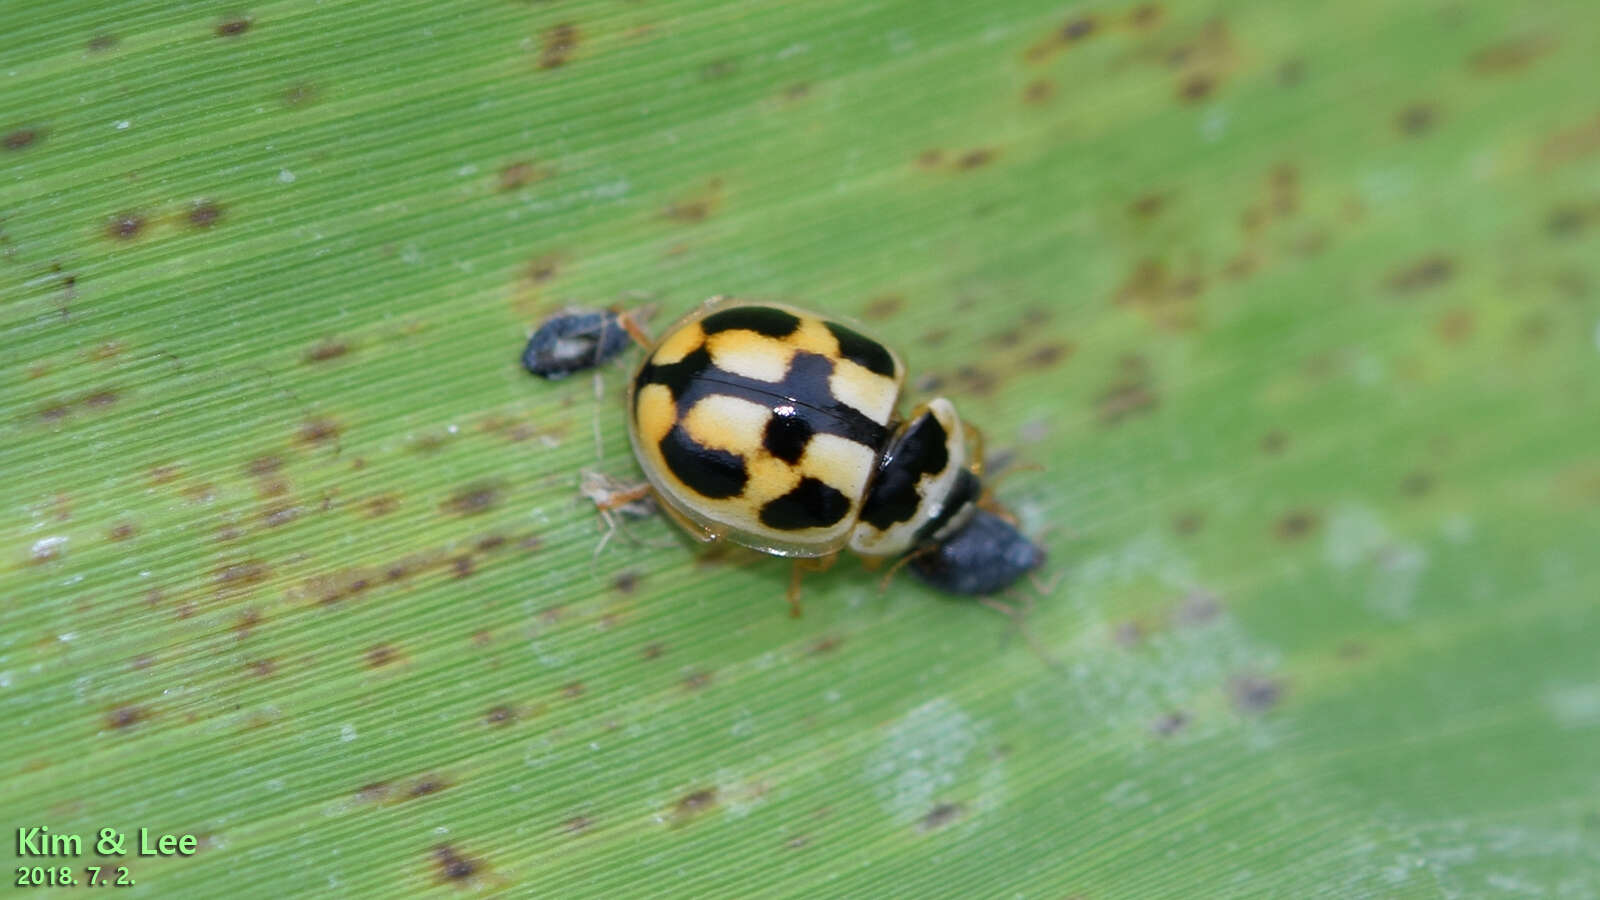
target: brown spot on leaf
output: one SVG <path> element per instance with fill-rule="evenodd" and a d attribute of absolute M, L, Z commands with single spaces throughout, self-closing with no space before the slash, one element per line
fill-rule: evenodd
<path fill-rule="evenodd" d="M 261 583 L 270 577 L 270 567 L 262 560 L 250 559 L 224 565 L 215 571 L 214 579 L 222 589 L 240 589 Z"/>
<path fill-rule="evenodd" d="M 442 506 L 443 510 L 459 515 L 477 515 L 495 507 L 501 502 L 502 490 L 498 484 L 490 483 L 476 483 L 457 490 Z"/>
<path fill-rule="evenodd" d="M 712 808 L 717 803 L 717 790 L 713 788 L 702 788 L 694 791 L 679 799 L 675 807 L 677 814 L 681 817 L 691 816 Z"/>
<path fill-rule="evenodd" d="M 571 699 L 575 699 L 584 696 L 587 690 L 586 686 L 582 681 L 568 683 L 563 687 L 562 692 L 564 696 Z"/>
<path fill-rule="evenodd" d="M 246 668 L 249 673 L 254 676 L 263 678 L 272 676 L 276 673 L 277 667 L 275 660 L 267 658 L 252 661 L 247 664 Z"/>
<path fill-rule="evenodd" d="M 942 827 L 954 821 L 963 814 L 964 808 L 959 804 L 941 803 L 936 805 L 919 820 L 918 827 L 924 831 L 931 831 Z"/>
<path fill-rule="evenodd" d="M 1154 28 L 1161 24 L 1165 16 L 1165 11 L 1160 5 L 1152 3 L 1145 3 L 1136 7 L 1129 13 L 1128 20 L 1130 25 L 1137 29 L 1145 30 Z"/>
<path fill-rule="evenodd" d="M 1194 590 L 1184 598 L 1176 612 L 1175 620 L 1180 627 L 1200 627 L 1215 621 L 1222 611 L 1221 599 L 1215 594 L 1205 590 Z"/>
<path fill-rule="evenodd" d="M 444 883 L 460 883 L 472 879 L 483 867 L 483 862 L 463 856 L 450 845 L 439 845 L 433 849 L 432 856 L 438 877 Z"/>
<path fill-rule="evenodd" d="M 1559 131 L 1552 135 L 1541 145 L 1540 152 L 1541 161 L 1547 166 L 1554 166 L 1572 162 L 1600 151 L 1600 115 L 1580 125 Z"/>
<path fill-rule="evenodd" d="M 506 192 L 518 189 L 535 182 L 549 177 L 551 173 L 547 168 L 536 166 L 532 162 L 518 161 L 507 165 L 500 171 L 497 182 L 497 191 Z"/>
<path fill-rule="evenodd" d="M 711 82 L 725 79 L 737 74 L 740 68 L 739 62 L 736 58 L 724 57 L 706 63 L 699 69 L 699 76 L 702 81 Z"/>
<path fill-rule="evenodd" d="M 298 108 L 309 104 L 315 101 L 319 95 L 319 91 L 315 84 L 309 83 L 298 83 L 285 89 L 282 95 L 284 105 L 291 108 Z"/>
<path fill-rule="evenodd" d="M 467 577 L 473 574 L 475 570 L 475 563 L 473 559 L 470 555 L 461 555 L 454 558 L 451 564 L 453 577 L 460 579 Z"/>
<path fill-rule="evenodd" d="M 1126 649 L 1138 646 L 1143 640 L 1145 636 L 1145 629 L 1140 623 L 1133 621 L 1128 621 L 1119 624 L 1113 633 L 1113 640 L 1117 645 Z"/>
<path fill-rule="evenodd" d="M 1249 714 L 1263 713 L 1275 707 L 1281 699 L 1284 692 L 1284 684 L 1278 680 L 1255 675 L 1244 675 L 1234 678 L 1230 686 L 1230 690 L 1235 707 L 1241 712 Z"/>
<path fill-rule="evenodd" d="M 305 361 L 309 363 L 326 362 L 346 355 L 350 350 L 350 346 L 345 342 L 333 340 L 324 340 L 312 346 L 304 355 Z"/>
<path fill-rule="evenodd" d="M 21 128 L 8 133 L 0 142 L 6 150 L 13 151 L 22 150 L 36 143 L 42 135 L 38 129 L 28 128 Z"/>
<path fill-rule="evenodd" d="M 830 634 L 812 643 L 806 652 L 811 656 L 819 656 L 831 653 L 843 644 L 843 638 Z"/>
<path fill-rule="evenodd" d="M 866 306 L 863 311 L 863 317 L 871 320 L 880 321 L 892 317 L 903 309 L 905 305 L 905 297 L 894 294 L 888 294 L 873 298 Z"/>
<path fill-rule="evenodd" d="M 249 17 L 236 17 L 220 23 L 215 30 L 216 35 L 220 37 L 236 37 L 246 33 L 252 28 L 253 22 Z"/>
<path fill-rule="evenodd" d="M 1437 336 L 1446 343 L 1459 344 L 1471 337 L 1475 327 L 1475 318 L 1472 309 L 1456 309 L 1447 312 L 1436 322 L 1434 330 Z"/>
<path fill-rule="evenodd" d="M 498 705 L 489 709 L 485 716 L 485 720 L 488 724 L 498 726 L 509 724 L 516 720 L 516 711 L 510 705 Z"/>
<path fill-rule="evenodd" d="M 1315 513 L 1305 510 L 1293 510 L 1280 517 L 1274 527 L 1275 533 L 1280 539 L 1288 541 L 1298 540 L 1305 537 L 1315 530 L 1319 524 L 1319 519 Z"/>
<path fill-rule="evenodd" d="M 1151 724 L 1151 731 L 1159 737 L 1168 737 L 1183 729 L 1189 722 L 1188 714 L 1180 710 L 1167 713 Z"/>
<path fill-rule="evenodd" d="M 632 594 L 636 589 L 640 580 L 640 576 L 635 572 L 630 570 L 618 574 L 613 580 L 613 587 L 618 591 L 624 594 Z"/>
<path fill-rule="evenodd" d="M 1274 430 L 1264 435 L 1260 440 L 1259 444 L 1261 452 L 1267 455 L 1280 455 L 1288 446 L 1288 437 L 1282 431 Z"/>
<path fill-rule="evenodd" d="M 368 649 L 365 655 L 366 664 L 371 668 L 379 668 L 390 664 L 399 658 L 398 652 L 392 645 L 386 643 L 375 645 Z"/>
<path fill-rule="evenodd" d="M 562 23 L 544 31 L 538 65 L 542 69 L 552 69 L 560 67 L 568 63 L 576 50 L 580 39 L 578 29 L 570 23 Z"/>
<path fill-rule="evenodd" d="M 1194 73 L 1187 76 L 1180 81 L 1178 89 L 1178 97 L 1187 102 L 1197 102 L 1210 96 L 1216 88 L 1216 82 L 1213 76 L 1206 73 Z"/>
<path fill-rule="evenodd" d="M 378 517 L 389 514 L 399 508 L 400 502 L 398 495 L 387 494 L 374 497 L 365 502 L 365 508 L 366 514 L 371 517 Z"/>
<path fill-rule="evenodd" d="M 110 541 L 121 541 L 126 540 L 136 535 L 137 531 L 134 525 L 125 523 L 119 523 L 111 528 L 107 536 Z"/>
<path fill-rule="evenodd" d="M 105 720 L 106 725 L 111 728 L 121 730 L 127 729 L 149 718 L 149 711 L 143 707 L 132 705 L 125 705 L 114 708 L 107 716 Z"/>
<path fill-rule="evenodd" d="M 1562 205 L 1551 210 L 1546 218 L 1545 229 L 1552 237 L 1565 238 L 1577 235 L 1600 220 L 1600 201 L 1591 203 Z"/>
<path fill-rule="evenodd" d="M 246 472 L 253 477 L 261 478 L 272 475 L 281 469 L 283 463 L 282 459 L 274 455 L 266 455 L 252 458 L 246 465 Z"/>
<path fill-rule="evenodd" d="M 139 236 L 146 226 L 146 219 L 137 212 L 125 211 L 115 215 L 106 223 L 105 232 L 109 237 L 120 240 L 131 240 Z"/>
<path fill-rule="evenodd" d="M 919 154 L 915 162 L 919 168 L 930 169 L 937 168 L 943 164 L 945 157 L 944 151 L 937 149 L 928 149 Z"/>
<path fill-rule="evenodd" d="M 1203 513 L 1191 510 L 1180 513 L 1174 518 L 1173 525 L 1174 531 L 1181 536 L 1187 536 L 1195 534 L 1203 527 L 1205 521 Z"/>
<path fill-rule="evenodd" d="M 481 538 L 476 542 L 475 547 L 479 552 L 490 552 L 502 548 L 508 543 L 508 539 L 502 535 L 496 534 L 490 534 Z"/>
<path fill-rule="evenodd" d="M 1279 84 L 1286 87 L 1296 86 L 1304 79 L 1305 67 L 1303 60 L 1297 59 L 1290 59 L 1280 64 L 1277 70 L 1277 79 Z"/>
<path fill-rule="evenodd" d="M 712 674 L 703 670 L 696 670 L 685 676 L 683 680 L 683 685 L 686 690 L 693 691 L 701 690 L 710 685 L 713 679 Z"/>
<path fill-rule="evenodd" d="M 93 53 L 104 52 L 113 49 L 120 43 L 120 39 L 115 35 L 107 33 L 94 35 L 87 43 L 87 49 Z"/>
<path fill-rule="evenodd" d="M 407 791 L 408 798 L 418 798 L 431 795 L 441 791 L 451 786 L 451 782 L 442 776 L 434 775 L 427 775 L 412 784 Z"/>
<path fill-rule="evenodd" d="M 1206 286 L 1197 274 L 1175 279 L 1162 261 L 1151 258 L 1138 261 L 1133 270 L 1119 287 L 1112 301 L 1118 305 L 1131 307 L 1140 313 L 1155 326 L 1164 330 L 1190 330 L 1199 324 L 1198 298 Z"/>
<path fill-rule="evenodd" d="M 1393 271 L 1385 281 L 1385 285 L 1390 292 L 1400 294 L 1409 294 L 1419 292 L 1445 283 L 1452 279 L 1455 273 L 1455 262 L 1448 257 L 1438 254 L 1433 254 L 1411 262 Z"/>
<path fill-rule="evenodd" d="M 1427 472 L 1418 470 L 1408 473 L 1402 480 L 1400 484 L 1400 491 L 1407 496 L 1415 498 L 1424 496 L 1432 491 L 1434 484 L 1433 477 Z"/>
<path fill-rule="evenodd" d="M 81 401 L 86 406 L 93 408 L 104 408 L 116 404 L 119 395 L 115 390 L 104 389 L 84 396 Z"/>
<path fill-rule="evenodd" d="M 978 148 L 967 152 L 958 159 L 956 164 L 959 169 L 967 171 L 979 168 L 988 164 L 997 156 L 997 152 L 988 148 Z"/>
<path fill-rule="evenodd" d="M 588 830 L 593 824 L 593 819 L 586 815 L 578 815 L 567 820 L 564 824 L 563 828 L 569 834 L 580 834 Z"/>
<path fill-rule="evenodd" d="M 248 638 L 256 626 L 260 624 L 263 618 L 260 612 L 254 607 L 248 607 L 239 617 L 234 627 L 235 639 L 242 640 Z"/>
<path fill-rule="evenodd" d="M 1129 207 L 1131 214 L 1137 218 L 1148 219 L 1153 218 L 1161 213 L 1165 208 L 1167 201 L 1166 195 L 1158 193 L 1150 193 L 1137 198 Z"/>
<path fill-rule="evenodd" d="M 654 660 L 659 658 L 664 654 L 665 650 L 663 645 L 659 643 L 653 643 L 646 646 L 641 652 L 642 657 L 647 660 Z"/>
<path fill-rule="evenodd" d="M 535 259 L 530 262 L 527 269 L 527 278 L 538 285 L 550 281 L 558 275 L 560 270 L 560 258 L 554 255 L 546 255 Z"/>
<path fill-rule="evenodd" d="M 1125 380 L 1115 383 L 1097 398 L 1096 405 L 1099 420 L 1104 425 L 1116 425 L 1130 418 L 1152 412 L 1158 405 L 1159 399 L 1143 380 Z"/>
<path fill-rule="evenodd" d="M 1023 101 L 1032 105 L 1042 105 L 1048 103 L 1054 96 L 1056 92 L 1055 84 L 1047 79 L 1035 79 L 1026 86 L 1023 93 Z"/>
<path fill-rule="evenodd" d="M 342 427 L 332 419 L 326 418 L 315 418 L 303 423 L 297 431 L 296 439 L 303 444 L 314 445 L 336 440 L 342 432 Z"/>
<path fill-rule="evenodd" d="M 1075 345 L 1070 343 L 1056 342 L 1038 347 L 1025 357 L 1025 362 L 1032 367 L 1041 368 L 1052 367 L 1069 358 L 1075 351 Z"/>
<path fill-rule="evenodd" d="M 1071 43 L 1079 41 L 1093 35 L 1097 29 L 1097 24 L 1094 18 L 1087 16 L 1083 16 L 1068 21 L 1059 29 L 1059 36 L 1064 43 Z"/>
<path fill-rule="evenodd" d="M 1415 103 L 1404 108 L 1395 116 L 1395 123 L 1398 130 L 1404 135 L 1410 137 L 1417 137 L 1423 135 L 1432 130 L 1437 118 L 1437 111 L 1434 106 L 1423 103 Z"/>
<path fill-rule="evenodd" d="M 1510 74 L 1520 71 L 1553 49 L 1557 43 L 1554 39 L 1541 35 L 1534 35 L 1515 38 L 1487 46 L 1473 53 L 1468 59 L 1468 69 L 1476 75 L 1491 76 Z"/>
<path fill-rule="evenodd" d="M 998 377 L 986 368 L 968 365 L 959 367 L 954 374 L 955 379 L 964 393 L 979 396 L 989 396 L 995 392 L 999 383 Z"/>
<path fill-rule="evenodd" d="M 215 202 L 207 200 L 203 200 L 192 205 L 186 216 L 187 223 L 194 228 L 205 229 L 212 227 L 222 218 L 223 208 Z"/>

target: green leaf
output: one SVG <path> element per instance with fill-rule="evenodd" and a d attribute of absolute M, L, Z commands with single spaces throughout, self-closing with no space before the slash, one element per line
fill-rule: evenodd
<path fill-rule="evenodd" d="M 429 887 L 572 896 L 1600 896 L 1600 299 L 1600 112 L 1593 90 L 1600 22 L 1585 3 L 1208 3 L 1065 8 L 1051 3 L 270 2 L 233 6 L 8 3 L 0 38 L 0 760 L 5 825 L 84 837 L 83 857 L 33 857 L 7 834 L 16 866 L 125 867 L 142 895 L 399 894 Z M 735 554 L 704 558 L 664 520 L 629 521 L 606 541 L 579 472 L 637 480 L 620 409 L 628 362 L 555 384 L 526 376 L 516 359 L 531 326 L 565 304 L 657 304 L 656 328 L 713 293 L 784 301 L 860 320 L 906 356 L 914 399 L 946 394 L 1013 464 L 995 491 L 1050 554 L 1039 579 L 1008 596 L 1024 620 L 847 562 L 806 582 L 804 619 L 785 615 L 783 561 Z M 96 857 L 99 829 L 196 835 L 192 857 Z"/>

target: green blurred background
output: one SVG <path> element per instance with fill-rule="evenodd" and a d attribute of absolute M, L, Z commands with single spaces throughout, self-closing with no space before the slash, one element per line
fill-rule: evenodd
<path fill-rule="evenodd" d="M 1600 186 L 1600 14 L 1587 2 L 729 3 L 689 0 L 181 3 L 12 2 L 0 9 L 0 816 L 13 859 L 19 825 L 92 838 L 100 827 L 197 835 L 192 858 L 25 858 L 13 864 L 127 866 L 132 896 L 437 895 L 1600 897 Z M 807 582 L 805 619 L 785 615 L 783 562 L 739 555 L 703 558 L 664 521 L 634 521 L 605 544 L 578 472 L 635 480 L 619 401 L 631 360 L 554 385 L 526 376 L 516 358 L 532 325 L 564 304 L 658 303 L 661 324 L 715 292 L 784 302 L 860 319 L 911 365 L 910 398 L 946 393 L 1014 465 L 997 491 L 1051 556 L 1038 580 L 1014 592 L 1039 653 L 1002 614 L 846 563 Z"/>

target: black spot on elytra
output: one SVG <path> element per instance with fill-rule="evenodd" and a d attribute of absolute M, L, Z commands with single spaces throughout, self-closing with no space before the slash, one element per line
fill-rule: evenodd
<path fill-rule="evenodd" d="M 346 355 L 350 349 L 349 345 L 343 341 L 333 340 L 325 340 L 317 343 L 307 350 L 304 355 L 304 360 L 309 363 L 326 362 Z"/>
<path fill-rule="evenodd" d="M 439 878 L 444 882 L 458 883 L 470 880 L 484 867 L 481 861 L 462 856 L 451 845 L 439 845 L 433 849 L 432 856 Z"/>
<path fill-rule="evenodd" d="M 120 240 L 131 240 L 139 236 L 145 228 L 147 223 L 145 218 L 137 212 L 125 211 L 115 215 L 106 223 L 105 232 L 109 237 Z"/>
<path fill-rule="evenodd" d="M 763 436 L 763 447 L 776 458 L 792 464 L 798 463 L 815 431 L 805 417 L 797 415 L 784 415 L 774 414 L 769 417 Z"/>
<path fill-rule="evenodd" d="M 1274 527 L 1276 535 L 1282 540 L 1291 541 L 1300 539 L 1308 535 L 1318 527 L 1319 521 L 1315 513 L 1305 510 L 1293 510 L 1280 517 Z"/>
<path fill-rule="evenodd" d="M 714 367 L 707 348 L 703 344 L 676 363 L 660 365 L 648 361 L 635 379 L 636 390 L 652 383 L 666 386 L 672 395 L 680 416 L 685 416 L 701 398 L 713 395 L 733 396 L 774 409 L 779 406 L 791 406 L 797 416 L 804 416 L 814 432 L 837 435 L 869 447 L 880 447 L 887 434 L 886 428 L 860 411 L 837 400 L 827 388 L 835 366 L 829 357 L 804 351 L 795 352 L 782 382 L 774 383 L 746 377 Z M 663 442 L 679 440 L 669 433 Z M 692 456 L 684 454 L 684 461 L 692 461 Z"/>
<path fill-rule="evenodd" d="M 794 489 L 766 503 L 760 511 L 760 521 L 768 527 L 787 531 L 830 526 L 840 522 L 849 511 L 851 503 L 843 493 L 822 481 L 806 475 Z"/>
<path fill-rule="evenodd" d="M 1423 103 L 1415 103 L 1404 108 L 1395 116 L 1395 123 L 1398 130 L 1403 134 L 1409 137 L 1416 137 L 1421 136 L 1432 130 L 1437 120 L 1437 111 L 1434 106 Z"/>
<path fill-rule="evenodd" d="M 841 355 L 874 373 L 888 377 L 894 377 L 895 367 L 892 355 L 883 345 L 843 325 L 833 322 L 824 322 L 827 328 L 839 342 Z"/>
<path fill-rule="evenodd" d="M 221 205 L 213 201 L 203 200 L 192 205 L 186 215 L 186 220 L 190 226 L 199 229 L 206 229 L 212 227 L 222 219 L 223 211 Z"/>
<path fill-rule="evenodd" d="M 576 51 L 580 37 L 578 29 L 570 23 L 563 23 L 548 29 L 543 35 L 542 46 L 537 66 L 543 69 L 553 69 L 565 65 Z"/>
<path fill-rule="evenodd" d="M 10 151 L 18 151 L 31 146 L 39 140 L 41 133 L 38 129 L 28 128 L 13 130 L 0 140 L 0 145 Z"/>
<path fill-rule="evenodd" d="M 501 488 L 495 483 L 478 483 L 459 489 L 443 505 L 444 510 L 460 515 L 475 515 L 496 507 L 501 501 Z"/>
<path fill-rule="evenodd" d="M 1385 285 L 1389 291 L 1399 294 L 1413 294 L 1446 283 L 1454 277 L 1456 266 L 1453 260 L 1443 255 L 1433 254 L 1411 262 L 1393 271 L 1385 281 Z"/>
<path fill-rule="evenodd" d="M 942 803 L 936 805 L 919 820 L 918 827 L 924 831 L 934 830 L 953 822 L 963 814 L 964 809 L 960 804 Z"/>
<path fill-rule="evenodd" d="M 714 499 L 724 499 L 738 496 L 742 493 L 749 476 L 741 456 L 723 450 L 706 447 L 697 442 L 679 425 L 674 425 L 658 445 L 666 465 L 680 481 L 703 496 Z"/>
<path fill-rule="evenodd" d="M 701 327 L 705 334 L 710 335 L 731 330 L 746 330 L 774 338 L 784 338 L 793 334 L 800 327 L 800 319 L 791 313 L 773 307 L 751 306 L 740 306 L 713 313 L 701 320 Z"/>
<path fill-rule="evenodd" d="M 1235 707 L 1241 712 L 1253 714 L 1266 712 L 1276 706 L 1280 701 L 1284 692 L 1284 684 L 1279 680 L 1253 675 L 1243 675 L 1234 679 L 1229 687 Z"/>
<path fill-rule="evenodd" d="M 220 37 L 235 37 L 247 33 L 253 26 L 252 20 L 247 17 L 237 17 L 218 24 L 215 29 L 216 35 Z"/>

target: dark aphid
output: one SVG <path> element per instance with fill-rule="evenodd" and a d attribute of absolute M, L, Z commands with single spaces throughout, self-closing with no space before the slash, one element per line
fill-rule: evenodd
<path fill-rule="evenodd" d="M 922 581 L 948 593 L 964 595 L 988 595 L 1007 588 L 1022 576 L 1041 565 L 1045 558 L 1044 551 L 1002 518 L 979 508 L 965 527 L 934 548 L 912 558 L 909 566 Z"/>
<path fill-rule="evenodd" d="M 630 339 L 617 314 L 611 311 L 567 310 L 546 320 L 530 338 L 522 355 L 522 363 L 531 373 L 553 380 L 603 364 L 620 353 L 628 346 Z"/>

